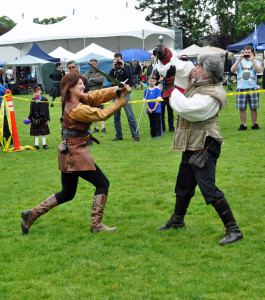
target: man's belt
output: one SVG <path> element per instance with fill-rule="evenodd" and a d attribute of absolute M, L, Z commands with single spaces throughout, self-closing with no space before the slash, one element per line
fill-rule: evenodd
<path fill-rule="evenodd" d="M 84 137 L 78 137 L 67 139 L 66 138 L 67 143 L 73 143 L 87 141 L 91 140 L 96 142 L 97 144 L 101 144 L 100 143 L 95 137 L 91 136 L 88 136 Z"/>

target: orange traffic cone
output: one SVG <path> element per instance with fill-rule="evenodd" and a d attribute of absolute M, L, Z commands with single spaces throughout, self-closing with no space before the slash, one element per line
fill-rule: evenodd
<path fill-rule="evenodd" d="M 37 150 L 30 146 L 21 147 L 19 143 L 19 141 L 15 116 L 13 102 L 12 94 L 10 90 L 7 89 L 5 93 L 5 97 L 8 105 L 10 116 L 12 128 L 12 133 L 14 144 L 14 148 L 8 149 L 4 148 L 3 152 L 8 152 L 24 150 L 26 149 L 35 150 Z"/>

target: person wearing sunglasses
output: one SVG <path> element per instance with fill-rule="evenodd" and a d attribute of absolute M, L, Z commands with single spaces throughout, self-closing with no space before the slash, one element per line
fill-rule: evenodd
<path fill-rule="evenodd" d="M 70 71 L 68 72 L 72 74 L 76 73 L 79 73 L 77 67 L 77 63 L 73 60 L 71 60 L 67 62 L 67 69 Z M 88 93 L 86 92 L 90 91 L 88 80 L 85 77 L 84 80 L 84 84 L 85 88 L 84 93 Z"/>

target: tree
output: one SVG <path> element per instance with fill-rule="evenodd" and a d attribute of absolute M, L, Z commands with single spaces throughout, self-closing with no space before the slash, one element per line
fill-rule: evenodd
<path fill-rule="evenodd" d="M 194 1 L 186 0 L 181 1 L 179 0 L 138 0 L 139 6 L 135 9 L 144 10 L 149 9 L 150 13 L 145 19 L 155 24 L 164 27 L 172 27 L 177 28 L 182 30 L 183 42 L 184 48 L 194 43 L 201 44 L 203 37 L 205 33 L 210 32 L 211 27 L 209 22 L 210 16 L 206 8 L 205 10 L 207 0 L 192 0 Z"/>
<path fill-rule="evenodd" d="M 0 17 L 0 27 L 3 27 L 8 29 L 12 29 L 16 24 L 15 22 L 8 17 L 7 16 L 4 16 Z"/>
<path fill-rule="evenodd" d="M 215 19 L 217 27 L 211 34 L 207 39 L 211 45 L 225 49 L 227 45 L 233 43 L 233 40 L 237 39 L 237 32 L 235 29 L 238 22 L 238 11 L 239 3 L 245 0 L 208 0 L 208 4 L 210 8 L 209 10 L 211 14 Z"/>
<path fill-rule="evenodd" d="M 39 24 L 43 24 L 47 25 L 57 23 L 65 19 L 67 17 L 65 16 L 61 17 L 49 18 L 42 19 L 44 20 L 39 20 L 39 18 L 35 18 L 34 17 L 33 22 Z"/>
<path fill-rule="evenodd" d="M 256 24 L 257 28 L 259 26 L 261 22 L 265 23 L 265 1 L 263 0 L 251 0 L 253 1 L 248 0 L 241 3 L 240 4 L 238 12 L 238 19 L 239 19 L 238 23 L 236 27 L 238 32 L 239 32 L 239 38 L 243 39 L 245 37 L 253 32 Z"/>
<path fill-rule="evenodd" d="M 8 17 L 7 16 L 3 16 L 1 17 L 0 18 L 0 35 L 4 34 L 14 27 L 16 24 L 15 22 Z"/>
<path fill-rule="evenodd" d="M 211 32 L 212 28 L 210 22 L 211 16 L 208 10 L 207 5 L 207 0 L 194 0 L 192 1 L 188 0 L 184 0 L 182 4 L 183 13 L 182 14 L 179 21 L 178 28 L 183 29 L 183 40 L 184 48 L 190 45 L 195 44 L 202 46 L 203 40 L 206 35 Z"/>
<path fill-rule="evenodd" d="M 176 23 L 176 18 L 179 13 L 180 8 L 181 10 L 182 1 L 178 0 L 138 0 L 139 4 L 139 6 L 135 8 L 141 10 L 149 9 L 150 13 L 146 18 L 147 21 L 150 21 L 155 24 L 159 26 L 166 27 L 175 27 Z"/>
<path fill-rule="evenodd" d="M 217 46 L 225 49 L 227 45 L 232 44 L 244 38 L 253 32 L 255 24 L 258 26 L 261 22 L 265 22 L 265 4 L 264 0 L 209 0 L 209 3 L 211 14 L 216 17 L 217 28 L 208 38 L 208 40 L 212 46 Z"/>

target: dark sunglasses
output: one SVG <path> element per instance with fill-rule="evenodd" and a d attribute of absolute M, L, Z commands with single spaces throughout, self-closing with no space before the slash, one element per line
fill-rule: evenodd
<path fill-rule="evenodd" d="M 72 67 L 68 67 L 68 69 L 73 69 L 77 67 L 75 66 L 70 66 Z"/>

